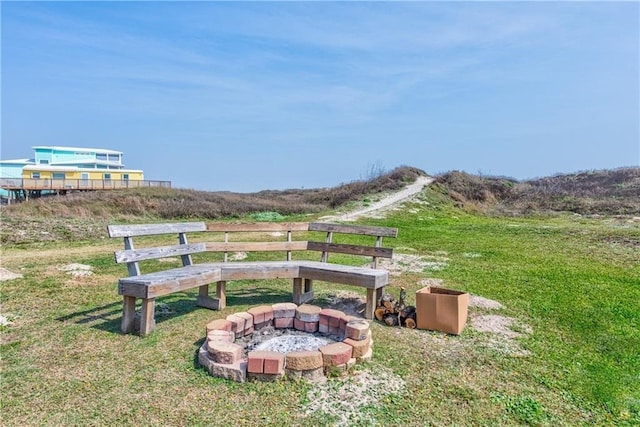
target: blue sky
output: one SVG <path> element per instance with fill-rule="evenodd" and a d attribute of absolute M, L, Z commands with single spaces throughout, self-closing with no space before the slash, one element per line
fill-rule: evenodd
<path fill-rule="evenodd" d="M 248 191 L 332 186 L 366 177 L 372 167 L 390 169 L 400 165 L 416 166 L 433 175 L 453 169 L 523 179 L 576 171 L 640 165 L 640 7 L 638 2 L 9 2 L 0 2 L 2 18 L 2 99 L 1 158 L 6 159 L 29 157 L 34 145 L 84 146 L 124 151 L 126 167 L 144 169 L 146 179 L 171 180 L 176 187 L 210 190 Z"/>

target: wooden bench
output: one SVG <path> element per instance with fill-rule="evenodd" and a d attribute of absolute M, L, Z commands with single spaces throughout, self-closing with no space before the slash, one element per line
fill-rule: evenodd
<path fill-rule="evenodd" d="M 115 263 L 127 263 L 129 277 L 118 280 L 118 293 L 123 296 L 122 332 L 129 333 L 134 329 L 136 299 L 142 299 L 140 332 L 143 336 L 153 331 L 155 324 L 154 316 L 155 298 L 197 287 L 199 291 L 197 305 L 217 310 L 226 307 L 226 281 L 253 279 L 293 279 L 293 301 L 298 305 L 313 299 L 313 281 L 317 280 L 367 288 L 365 318 L 372 319 L 377 301 L 389 281 L 388 271 L 378 268 L 378 258 L 392 258 L 392 249 L 382 247 L 382 237 L 397 237 L 397 229 L 393 228 L 322 223 L 215 223 L 193 222 L 180 223 L 129 225 L 108 225 L 109 236 L 124 238 L 124 250 L 115 251 Z M 177 234 L 178 243 L 174 245 L 139 248 L 134 247 L 133 237 L 154 235 Z M 140 262 L 180 256 L 183 266 L 144 274 L 140 271 Z M 283 252 L 285 260 L 231 261 L 228 253 L 243 252 L 275 252 Z M 347 265 L 328 262 L 330 253 L 357 255 L 371 257 L 372 261 L 369 267 Z M 375 237 L 375 242 L 371 246 L 349 243 L 338 243 L 333 240 L 336 235 L 354 235 Z M 214 252 L 222 253 L 222 260 L 218 262 L 193 263 L 192 254 Z M 293 240 L 293 232 L 308 234 L 323 233 L 324 241 Z M 292 252 L 321 255 L 319 261 L 307 259 L 293 259 Z M 248 232 L 254 234 L 254 241 L 232 241 L 231 236 L 245 238 Z M 216 282 L 216 297 L 209 296 L 209 285 Z M 187 233 L 200 241 L 193 243 L 188 242 Z M 274 235 L 282 235 L 281 240 L 275 240 Z"/>

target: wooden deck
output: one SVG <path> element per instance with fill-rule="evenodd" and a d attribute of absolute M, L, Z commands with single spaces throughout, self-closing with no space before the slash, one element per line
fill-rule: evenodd
<path fill-rule="evenodd" d="M 171 181 L 145 180 L 131 180 L 77 179 L 37 179 L 15 178 L 0 178 L 0 189 L 6 190 L 9 193 L 8 202 L 27 200 L 30 198 L 36 198 L 48 193 L 65 194 L 71 191 L 89 191 L 118 190 L 130 188 L 149 187 L 154 187 L 171 188 Z"/>

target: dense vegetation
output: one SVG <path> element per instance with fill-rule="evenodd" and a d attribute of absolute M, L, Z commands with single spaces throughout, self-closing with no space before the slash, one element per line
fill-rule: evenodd
<path fill-rule="evenodd" d="M 74 193 L 64 196 L 48 197 L 14 205 L 1 207 L 3 225 L 0 229 L 0 242 L 13 244 L 66 239 L 84 239 L 101 237 L 108 222 L 201 219 L 230 219 L 267 212 L 277 215 L 266 218 L 315 214 L 359 203 L 367 203 L 387 192 L 397 190 L 427 173 L 414 167 L 399 167 L 389 172 L 379 171 L 371 179 L 354 181 L 330 188 L 310 189 L 295 189 L 279 191 L 267 190 L 255 193 L 209 192 L 184 189 L 146 188 L 117 191 Z M 501 177 L 480 176 L 454 171 L 438 175 L 432 187 L 456 202 L 456 206 L 468 211 L 501 216 L 543 215 L 555 212 L 571 212 L 579 214 L 632 215 L 640 213 L 640 168 L 622 168 L 613 170 L 591 171 L 524 181 Z"/>
<path fill-rule="evenodd" d="M 119 333 L 121 302 L 116 293 L 117 278 L 126 275 L 126 267 L 113 263 L 113 253 L 123 242 L 106 239 L 103 225 L 108 221 L 157 221 L 164 218 L 152 207 L 163 203 L 160 196 L 132 195 L 126 206 L 142 205 L 140 216 L 115 204 L 116 193 L 75 195 L 64 201 L 77 200 L 67 205 L 54 198 L 3 208 L 2 266 L 25 277 L 0 283 L 1 312 L 12 324 L 2 326 L 0 410 L 3 425 L 131 425 L 143 422 L 148 425 L 340 425 L 359 426 L 382 425 L 499 425 L 512 426 L 640 425 L 640 390 L 638 386 L 640 335 L 640 217 L 624 210 L 637 201 L 638 169 L 584 173 L 600 180 L 592 185 L 575 175 L 522 183 L 503 178 L 473 176 L 455 172 L 444 174 L 400 210 L 388 212 L 385 218 L 359 220 L 362 224 L 399 227 L 399 238 L 384 240 L 399 255 L 427 260 L 423 267 L 394 276 L 388 291 L 396 295 L 405 286 L 410 304 L 416 290 L 433 281 L 503 303 L 503 309 L 471 308 L 470 319 L 513 319 L 506 336 L 468 327 L 459 337 L 428 331 L 390 328 L 373 321 L 374 357 L 358 374 L 373 373 L 383 384 L 353 391 L 348 380 L 332 379 L 323 387 L 293 382 L 236 384 L 210 376 L 194 362 L 208 321 L 256 305 L 290 300 L 290 284 L 280 280 L 235 282 L 228 287 L 228 308 L 220 313 L 194 307 L 197 290 L 159 298 L 170 313 L 159 317 L 159 328 L 147 339 Z M 570 200 L 610 200 L 594 214 L 592 203 L 572 203 L 569 215 L 555 211 L 531 211 L 518 204 L 537 191 L 551 201 L 564 190 Z M 319 204 L 315 211 L 287 213 L 270 205 L 231 214 L 228 218 L 250 221 L 257 213 L 272 212 L 278 220 L 313 220 L 329 211 L 328 205 Z M 337 293 L 362 290 L 318 282 L 314 303 L 329 307 Z M 379 194 L 377 185 L 365 182 L 356 184 L 372 191 L 349 199 L 349 206 L 375 199 Z M 69 276 L 63 268 L 72 262 L 92 266 L 93 276 Z M 380 395 L 366 405 L 356 406 L 370 394 L 387 388 L 399 378 L 400 390 Z M 309 410 L 317 400 L 330 402 L 323 409 Z M 41 237 L 11 241 L 20 232 Z M 288 192 L 265 192 L 267 200 Z M 191 193 L 173 189 L 171 198 Z M 568 205 L 538 204 L 557 210 Z M 72 228 L 95 222 L 83 231 Z M 412 175 L 398 179 L 399 184 L 412 179 Z"/>

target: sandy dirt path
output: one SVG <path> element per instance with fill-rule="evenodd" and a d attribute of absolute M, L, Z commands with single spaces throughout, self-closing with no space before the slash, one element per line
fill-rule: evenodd
<path fill-rule="evenodd" d="M 419 176 L 415 182 L 407 186 L 402 190 L 391 194 L 379 201 L 359 210 L 339 215 L 323 217 L 320 220 L 324 222 L 335 221 L 352 221 L 363 216 L 385 209 L 410 198 L 416 194 L 422 191 L 425 186 L 433 182 L 435 178 L 424 176 Z"/>

